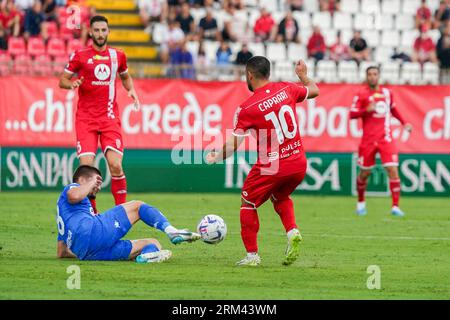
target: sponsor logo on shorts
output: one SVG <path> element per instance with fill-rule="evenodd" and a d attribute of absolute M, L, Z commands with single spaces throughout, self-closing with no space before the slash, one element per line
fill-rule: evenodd
<path fill-rule="evenodd" d="M 115 228 L 120 228 L 120 224 L 116 219 L 114 223 Z"/>
<path fill-rule="evenodd" d="M 77 141 L 77 153 L 80 154 L 82 150 L 81 144 L 80 141 Z"/>
<path fill-rule="evenodd" d="M 241 193 L 245 196 L 248 196 L 248 193 L 245 191 L 244 191 Z"/>
<path fill-rule="evenodd" d="M 116 146 L 119 150 L 121 147 L 121 140 L 120 139 L 116 139 Z"/>

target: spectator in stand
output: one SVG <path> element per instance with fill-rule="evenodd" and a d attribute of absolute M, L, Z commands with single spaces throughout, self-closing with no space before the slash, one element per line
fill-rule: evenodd
<path fill-rule="evenodd" d="M 354 33 L 353 37 L 350 42 L 349 49 L 351 58 L 355 60 L 358 64 L 362 61 L 369 61 L 370 59 L 370 55 L 369 48 L 367 44 L 366 40 L 361 37 L 361 32 L 357 29 Z"/>
<path fill-rule="evenodd" d="M 235 42 L 239 41 L 243 33 L 248 32 L 246 25 L 246 21 L 244 21 L 237 15 L 235 13 L 236 10 L 234 6 L 228 6 L 226 9 L 226 14 L 224 18 L 224 28 L 222 32 L 222 39 L 226 41 L 230 41 Z"/>
<path fill-rule="evenodd" d="M 230 48 L 226 42 L 222 41 L 219 48 L 218 49 L 216 55 L 216 64 L 220 66 L 224 66 L 232 64 L 231 63 L 230 58 L 232 54 L 232 52 Z"/>
<path fill-rule="evenodd" d="M 166 21 L 168 14 L 168 5 L 166 0 L 139 0 L 138 5 L 140 18 L 142 23 L 146 29 L 146 32 L 150 32 L 150 28 L 152 23 L 161 22 Z"/>
<path fill-rule="evenodd" d="M 57 20 L 56 9 L 56 4 L 55 0 L 40 0 L 42 3 L 42 9 L 44 13 L 44 17 L 45 21 L 55 21 Z"/>
<path fill-rule="evenodd" d="M 160 50 L 160 56 L 163 63 L 167 63 L 169 60 L 169 55 L 170 51 L 175 49 L 179 47 L 183 42 L 185 38 L 184 33 L 181 29 L 178 22 L 172 19 L 169 23 L 169 27 L 165 31 L 162 37 L 163 39 Z"/>
<path fill-rule="evenodd" d="M 242 0 L 224 0 L 223 3 L 223 8 L 232 7 L 236 10 L 242 10 L 246 7 L 245 6 Z"/>
<path fill-rule="evenodd" d="M 184 79 L 195 79 L 195 74 L 193 64 L 193 59 L 192 54 L 188 51 L 186 45 L 185 40 L 180 46 L 172 50 L 170 54 L 170 63 L 174 68 L 173 73 L 177 78 L 180 77 Z"/>
<path fill-rule="evenodd" d="M 16 7 L 18 11 L 26 11 L 26 10 L 31 8 L 35 0 L 15 0 L 14 2 Z"/>
<path fill-rule="evenodd" d="M 426 25 L 430 29 L 432 20 L 431 22 L 432 15 L 431 11 L 427 5 L 427 4 L 426 0 L 422 0 L 421 2 L 421 6 L 417 9 L 415 20 L 416 28 L 420 29 L 421 25 Z"/>
<path fill-rule="evenodd" d="M 247 61 L 251 58 L 253 57 L 253 56 L 252 52 L 249 51 L 248 46 L 247 44 L 243 44 L 241 49 L 238 53 L 235 62 L 235 64 L 240 65 L 246 65 Z"/>
<path fill-rule="evenodd" d="M 332 14 L 334 14 L 335 11 L 339 11 L 340 9 L 340 1 L 338 0 L 319 0 L 319 7 L 320 11 L 328 11 Z"/>
<path fill-rule="evenodd" d="M 3 34 L 5 34 L 5 37 L 13 36 L 15 37 L 19 36 L 20 32 L 20 16 L 14 4 L 14 0 L 9 0 L 1 2 L 0 13 L 0 29 L 3 30 Z"/>
<path fill-rule="evenodd" d="M 437 63 L 436 48 L 435 44 L 434 44 L 432 39 L 428 36 L 428 29 L 426 26 L 422 26 L 421 28 L 419 37 L 415 40 L 413 49 L 412 60 L 414 62 L 418 62 L 422 64 L 426 62 L 430 62 Z"/>
<path fill-rule="evenodd" d="M 351 58 L 349 48 L 346 44 L 342 42 L 341 32 L 339 30 L 337 33 L 337 38 L 336 43 L 333 44 L 330 48 L 330 59 L 336 62 L 350 60 Z"/>
<path fill-rule="evenodd" d="M 220 41 L 221 38 L 220 33 L 218 27 L 217 21 L 213 16 L 213 12 L 211 8 L 207 8 L 206 11 L 206 16 L 201 19 L 199 23 L 199 37 L 200 41 L 205 40 Z"/>
<path fill-rule="evenodd" d="M 287 2 L 289 10 L 294 11 L 302 11 L 303 9 L 304 0 L 287 0 Z"/>
<path fill-rule="evenodd" d="M 43 10 L 41 1 L 35 1 L 32 7 L 26 11 L 24 25 L 24 38 L 27 39 L 30 37 L 41 36 L 45 39 L 49 38 L 48 37 L 43 23 L 45 20 L 45 16 Z"/>
<path fill-rule="evenodd" d="M 180 27 L 183 31 L 187 39 L 190 40 L 194 37 L 195 33 L 195 26 L 194 19 L 190 13 L 190 8 L 189 4 L 185 2 L 185 3 L 182 4 L 181 8 L 181 12 L 177 15 L 176 20 L 180 23 Z"/>
<path fill-rule="evenodd" d="M 324 38 L 318 26 L 314 26 L 313 28 L 313 32 L 309 40 L 307 45 L 308 55 L 309 58 L 313 58 L 317 61 L 324 59 L 326 51 L 326 46 Z"/>
<path fill-rule="evenodd" d="M 0 53 L 1 55 L 1 51 L 6 51 L 7 49 L 7 39 L 6 34 L 3 28 L 0 25 Z"/>
<path fill-rule="evenodd" d="M 260 16 L 256 21 L 253 29 L 254 31 L 255 36 L 255 40 L 258 42 L 264 42 L 268 40 L 270 40 L 275 24 L 275 23 L 271 15 L 267 10 L 267 9 L 263 7 L 260 11 Z"/>
<path fill-rule="evenodd" d="M 450 20 L 450 0 L 441 0 L 440 3 L 439 7 L 436 11 L 434 17 L 434 28 L 440 29 L 442 33 L 447 21 Z"/>
<path fill-rule="evenodd" d="M 299 31 L 299 27 L 297 21 L 294 19 L 291 11 L 288 11 L 285 18 L 282 19 L 278 26 L 276 41 L 279 42 L 299 42 L 299 38 L 298 35 Z"/>
<path fill-rule="evenodd" d="M 450 21 L 448 21 L 444 30 L 437 44 L 437 56 L 439 60 L 440 64 L 441 72 L 441 83 L 446 84 L 450 83 Z"/>

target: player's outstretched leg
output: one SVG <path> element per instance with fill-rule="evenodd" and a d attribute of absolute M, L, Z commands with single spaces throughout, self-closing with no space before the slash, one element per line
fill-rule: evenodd
<path fill-rule="evenodd" d="M 294 205 L 291 199 L 287 198 L 282 200 L 278 200 L 273 197 L 271 199 L 275 210 L 279 215 L 287 234 L 287 244 L 285 253 L 285 257 L 283 261 L 283 265 L 289 265 L 296 261 L 300 254 L 300 245 L 302 241 L 302 237 L 295 221 Z"/>
<path fill-rule="evenodd" d="M 257 212 L 255 208 L 248 206 L 243 205 L 240 211 L 241 232 L 241 236 L 245 247 L 247 252 L 247 256 L 241 260 L 236 263 L 236 265 L 241 266 L 258 266 L 261 261 L 259 254 L 258 256 L 257 234 L 259 230 L 259 221 Z"/>
<path fill-rule="evenodd" d="M 200 239 L 202 237 L 198 234 L 185 229 L 181 230 L 173 227 L 167 219 L 158 209 L 151 206 L 140 201 L 133 201 L 122 204 L 127 212 L 127 214 L 132 224 L 139 220 L 141 220 L 146 224 L 151 227 L 153 227 L 165 233 L 173 244 L 178 244 L 184 242 L 192 242 Z"/>
<path fill-rule="evenodd" d="M 168 260 L 172 256 L 172 252 L 169 250 L 162 250 L 161 244 L 155 239 L 141 239 L 137 240 L 131 240 L 132 248 L 129 257 L 130 260 L 134 260 L 138 263 L 157 263 L 162 262 Z"/>

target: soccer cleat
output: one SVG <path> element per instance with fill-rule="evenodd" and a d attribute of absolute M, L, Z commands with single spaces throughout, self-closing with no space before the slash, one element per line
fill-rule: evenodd
<path fill-rule="evenodd" d="M 367 214 L 367 210 L 365 204 L 365 202 L 359 202 L 357 203 L 356 214 L 359 216 L 365 216 Z"/>
<path fill-rule="evenodd" d="M 403 211 L 398 207 L 397 206 L 393 206 L 391 210 L 391 213 L 393 216 L 402 217 L 405 215 Z"/>
<path fill-rule="evenodd" d="M 241 260 L 236 263 L 237 266 L 258 266 L 261 262 L 260 256 L 257 254 L 250 254 L 252 255 L 248 255 L 243 259 Z"/>
<path fill-rule="evenodd" d="M 136 262 L 141 264 L 146 263 L 159 263 L 167 260 L 172 256 L 172 252 L 169 250 L 159 250 L 161 251 L 152 252 L 141 254 L 136 257 Z"/>
<path fill-rule="evenodd" d="M 197 233 L 191 232 L 185 229 L 183 230 L 178 230 L 177 232 L 167 233 L 168 236 L 171 242 L 176 245 L 177 244 L 184 242 L 191 242 L 199 240 L 202 237 Z"/>
<path fill-rule="evenodd" d="M 283 262 L 283 265 L 290 265 L 294 262 L 296 261 L 300 254 L 300 245 L 302 241 L 302 237 L 299 231 L 295 230 L 289 237 L 288 235 L 288 242 L 285 253 L 285 258 Z"/>

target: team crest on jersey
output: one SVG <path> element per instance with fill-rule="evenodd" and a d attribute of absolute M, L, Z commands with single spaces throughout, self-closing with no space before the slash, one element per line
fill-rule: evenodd
<path fill-rule="evenodd" d="M 94 59 L 90 58 L 87 63 L 88 64 L 93 64 L 93 60 Z"/>
<path fill-rule="evenodd" d="M 104 64 L 100 64 L 96 66 L 94 72 L 95 75 L 98 80 L 103 81 L 109 78 L 111 73 L 110 67 L 108 65 Z"/>

